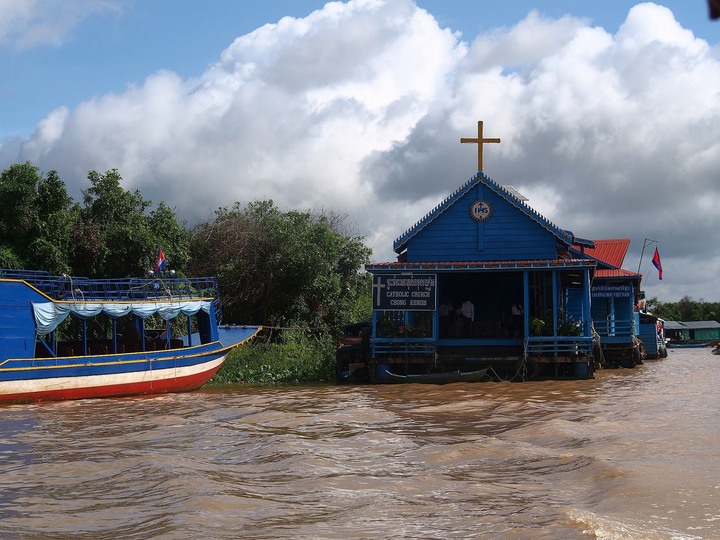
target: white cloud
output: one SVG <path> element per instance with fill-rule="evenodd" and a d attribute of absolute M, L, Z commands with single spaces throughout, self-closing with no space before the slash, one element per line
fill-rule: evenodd
<path fill-rule="evenodd" d="M 458 144 L 461 136 L 474 136 L 476 121 L 484 119 L 486 136 L 502 138 L 502 144 L 485 147 L 485 170 L 497 182 L 513 184 L 530 199 L 528 203 L 561 227 L 585 238 L 631 237 L 634 241 L 625 267 L 634 271 L 644 237 L 659 239 L 666 274 L 663 283 L 649 281 L 648 295 L 667 300 L 687 294 L 713 300 L 715 280 L 690 264 L 700 252 L 720 264 L 719 248 L 708 244 L 720 227 L 720 218 L 708 201 L 720 200 L 715 171 L 720 170 L 720 103 L 720 64 L 709 46 L 677 23 L 668 9 L 651 3 L 636 5 L 615 35 L 578 18 L 544 19 L 533 12 L 513 27 L 496 30 L 465 44 L 410 0 L 333 2 L 303 19 L 286 18 L 236 39 L 203 74 L 187 81 L 168 71 L 150 74 L 141 86 L 128 87 L 125 92 L 93 98 L 74 109 L 52 111 L 27 140 L 5 140 L 0 147 L 0 166 L 30 160 L 44 170 L 57 169 L 76 195 L 83 188 L 88 170 L 120 169 L 128 189 L 137 189 L 154 202 L 165 200 L 187 219 L 208 217 L 216 207 L 269 197 L 285 208 L 325 207 L 347 214 L 375 248 L 376 260 L 390 260 L 393 240 L 475 173 L 475 148 Z"/>
<path fill-rule="evenodd" d="M 94 15 L 109 13 L 121 13 L 130 0 L 73 0 L 69 2 L 60 2 L 56 0 L 0 0 L 0 44 L 10 45 L 18 49 L 25 49 L 42 45 L 60 45 L 68 36 L 83 20 Z"/>

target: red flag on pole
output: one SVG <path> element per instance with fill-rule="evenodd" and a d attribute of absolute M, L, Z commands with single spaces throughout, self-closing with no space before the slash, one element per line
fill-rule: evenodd
<path fill-rule="evenodd" d="M 166 259 L 164 253 L 162 249 L 158 248 L 155 264 L 155 273 L 161 273 L 164 269 L 166 265 Z"/>
<path fill-rule="evenodd" d="M 652 261 L 653 264 L 656 268 L 658 270 L 659 280 L 662 280 L 662 272 L 663 274 L 662 266 L 659 254 L 657 247 L 656 247 Z"/>

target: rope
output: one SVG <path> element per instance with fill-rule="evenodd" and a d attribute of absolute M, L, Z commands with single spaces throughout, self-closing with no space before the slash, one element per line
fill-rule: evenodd
<path fill-rule="evenodd" d="M 323 331 L 327 330 L 340 329 L 337 327 L 316 327 L 312 328 L 306 327 L 297 327 L 275 326 L 271 326 L 263 324 L 261 325 L 264 331 L 266 329 L 271 330 L 284 330 L 307 331 Z"/>
<path fill-rule="evenodd" d="M 491 366 L 486 369 L 490 372 L 500 381 L 505 382 L 511 382 L 514 380 L 522 373 L 523 379 L 527 373 L 525 359 L 523 359 L 520 364 L 518 370 L 510 377 L 506 379 L 500 376 Z"/>

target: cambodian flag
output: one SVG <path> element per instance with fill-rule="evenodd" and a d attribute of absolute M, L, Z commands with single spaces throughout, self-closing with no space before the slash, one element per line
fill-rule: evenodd
<path fill-rule="evenodd" d="M 652 262 L 658 271 L 659 275 L 659 280 L 662 280 L 662 272 L 663 274 L 662 266 L 659 254 L 657 247 L 656 247 Z"/>
<path fill-rule="evenodd" d="M 158 273 L 162 272 L 165 267 L 166 263 L 166 260 L 163 252 L 162 249 L 158 249 L 157 256 L 156 254 L 155 268 L 155 272 Z"/>

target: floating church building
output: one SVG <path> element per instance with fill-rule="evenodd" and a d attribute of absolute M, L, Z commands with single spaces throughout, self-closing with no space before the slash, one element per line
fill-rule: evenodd
<path fill-rule="evenodd" d="M 478 172 L 395 240 L 396 261 L 368 264 L 365 268 L 372 276 L 373 315 L 370 324 L 351 326 L 337 354 L 338 379 L 345 382 L 443 382 L 469 379 L 483 373 L 514 380 L 541 378 L 591 378 L 607 357 L 618 365 L 630 367 L 641 361 L 640 323 L 636 306 L 642 274 L 621 269 L 629 239 L 592 241 L 575 236 L 571 231 L 559 227 L 530 207 L 514 188 L 499 184 L 482 171 L 482 144 L 501 140 L 484 138 L 480 121 L 477 138 L 460 140 L 478 144 Z"/>

